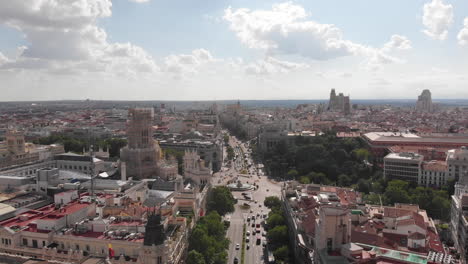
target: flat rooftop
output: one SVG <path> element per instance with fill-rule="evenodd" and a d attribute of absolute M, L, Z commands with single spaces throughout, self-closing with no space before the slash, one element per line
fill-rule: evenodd
<path fill-rule="evenodd" d="M 89 206 L 89 203 L 82 203 L 78 201 L 75 201 L 61 208 L 56 209 L 54 204 L 46 206 L 36 210 L 30 210 L 23 213 L 13 218 L 0 222 L 1 226 L 12 228 L 14 230 L 19 230 L 30 225 L 35 223 L 35 221 L 40 219 L 45 220 L 53 220 L 58 219 L 66 215 L 71 214 L 77 211 Z"/>
<path fill-rule="evenodd" d="M 376 142 L 390 142 L 397 143 L 395 142 L 418 143 L 440 143 L 463 144 L 468 144 L 468 135 L 464 136 L 451 136 L 447 134 L 446 136 L 440 135 L 431 135 L 419 136 L 415 134 L 408 133 L 390 132 L 372 132 L 362 135 L 371 141 Z"/>
<path fill-rule="evenodd" d="M 423 158 L 423 156 L 416 153 L 389 153 L 386 157 L 385 155 L 385 159 L 390 159 L 407 160 L 422 160 Z"/>

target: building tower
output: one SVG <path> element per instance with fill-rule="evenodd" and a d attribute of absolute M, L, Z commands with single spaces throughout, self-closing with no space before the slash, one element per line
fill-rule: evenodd
<path fill-rule="evenodd" d="M 153 138 L 153 129 L 152 124 L 154 116 L 154 112 L 153 108 L 136 108 L 129 110 L 127 126 L 127 130 L 128 144 L 125 148 L 121 149 L 121 161 L 125 163 L 127 167 L 126 172 L 128 177 L 133 177 L 137 179 L 154 178 L 157 173 L 157 164 L 160 154 L 160 150 L 158 145 Z"/>
<path fill-rule="evenodd" d="M 328 107 L 328 111 L 336 112 L 340 112 L 346 115 L 350 114 L 351 110 L 350 96 L 344 96 L 344 94 L 340 92 L 337 96 L 335 89 L 331 89 L 330 97 Z"/>
<path fill-rule="evenodd" d="M 332 89 L 330 94 L 329 103 L 328 109 L 332 111 L 333 109 L 334 111 L 337 105 L 337 98 L 336 94 L 335 89 Z"/>
<path fill-rule="evenodd" d="M 416 110 L 422 112 L 433 112 L 433 106 L 432 101 L 431 94 L 430 90 L 426 89 L 425 90 L 424 89 L 419 97 L 418 95 L 418 99 L 416 105 Z"/>
<path fill-rule="evenodd" d="M 14 130 L 8 130 L 5 137 L 6 139 L 8 150 L 13 154 L 24 154 L 25 152 L 25 144 L 24 135 L 22 132 Z"/>
<path fill-rule="evenodd" d="M 139 256 L 138 263 L 143 264 L 161 264 L 172 263 L 172 261 L 168 260 L 167 257 L 169 254 L 166 243 L 165 244 L 166 236 L 164 226 L 161 221 L 161 217 L 160 213 L 150 212 L 148 216 L 148 220 L 145 229 L 145 233 L 143 245 L 140 252 Z"/>

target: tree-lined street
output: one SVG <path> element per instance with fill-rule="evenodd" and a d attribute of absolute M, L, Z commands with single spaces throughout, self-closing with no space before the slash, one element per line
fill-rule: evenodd
<path fill-rule="evenodd" d="M 228 263 L 233 263 L 236 256 L 241 263 L 241 249 L 236 249 L 237 243 L 242 247 L 243 225 L 246 224 L 249 235 L 249 242 L 246 243 L 244 264 L 263 263 L 265 253 L 263 245 L 266 240 L 265 231 L 262 221 L 266 219 L 262 217 L 270 211 L 262 204 L 267 196 L 280 196 L 280 192 L 281 188 L 280 184 L 270 180 L 267 176 L 259 176 L 253 164 L 249 169 L 248 163 L 254 164 L 249 154 L 249 150 L 247 145 L 239 141 L 234 137 L 230 137 L 229 144 L 234 151 L 235 155 L 230 166 L 225 167 L 221 172 L 215 174 L 213 181 L 213 185 L 225 185 L 230 182 L 235 182 L 239 181 L 244 184 L 251 184 L 259 187 L 248 191 L 233 191 L 232 194 L 238 201 L 235 205 L 235 211 L 227 216 L 226 218 L 230 219 L 230 226 L 227 232 L 227 236 L 231 242 L 229 248 Z M 256 225 L 260 224 L 260 232 L 256 234 Z M 257 236 L 261 238 L 260 246 L 256 244 Z M 253 216 L 254 216 L 255 220 L 246 221 Z M 250 197 L 246 199 L 243 193 Z M 245 172 L 240 177 L 241 172 Z M 251 227 L 253 222 L 255 227 Z"/>

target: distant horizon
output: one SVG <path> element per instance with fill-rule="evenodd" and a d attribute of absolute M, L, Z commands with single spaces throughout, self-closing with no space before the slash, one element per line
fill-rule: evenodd
<path fill-rule="evenodd" d="M 179 101 L 214 100 L 220 98 L 253 98 L 257 100 L 297 100 L 310 97 L 327 98 L 332 87 L 338 92 L 357 98 L 387 98 L 393 97 L 416 98 L 425 89 L 430 89 L 435 97 L 450 98 L 468 97 L 468 1 L 438 0 L 409 1 L 405 0 L 381 1 L 364 0 L 359 2 L 332 0 L 327 1 L 283 0 L 242 1 L 224 0 L 220 1 L 82 0 L 56 1 L 23 0 L 19 1 L 3 1 L 0 7 L 0 79 L 2 87 L 2 101 L 34 101 L 67 100 L 66 98 L 99 98 L 144 100 L 148 97 Z"/>
<path fill-rule="evenodd" d="M 227 102 L 231 101 L 235 102 L 240 101 L 242 104 L 242 101 L 328 101 L 330 98 L 319 98 L 317 99 L 217 99 L 213 100 L 205 99 L 198 100 L 196 99 L 183 99 L 179 100 L 175 99 L 147 99 L 135 100 L 113 99 L 62 99 L 40 100 L 22 100 L 0 101 L 0 103 L 24 103 L 47 102 L 84 102 L 88 100 L 90 101 L 113 102 Z M 416 102 L 418 99 L 410 98 L 394 98 L 390 99 L 370 98 L 371 99 L 357 98 L 356 99 L 350 98 L 351 102 L 356 101 L 412 101 Z M 468 98 L 432 98 L 432 102 L 443 101 L 468 101 Z"/>

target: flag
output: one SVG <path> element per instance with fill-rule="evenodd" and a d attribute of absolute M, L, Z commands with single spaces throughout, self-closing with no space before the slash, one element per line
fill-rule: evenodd
<path fill-rule="evenodd" d="M 112 246 L 109 242 L 108 247 L 108 252 L 109 258 L 110 258 L 114 257 L 115 253 L 113 249 L 112 250 Z"/>

